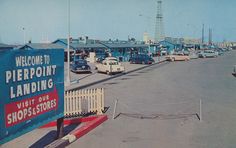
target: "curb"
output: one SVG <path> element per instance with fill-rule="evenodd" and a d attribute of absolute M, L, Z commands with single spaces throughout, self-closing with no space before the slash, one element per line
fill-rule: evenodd
<path fill-rule="evenodd" d="M 66 91 L 71 91 L 79 89 L 84 89 L 84 88 L 92 86 L 106 81 L 122 76 L 130 73 L 144 69 L 148 67 L 149 67 L 159 64 L 166 62 L 166 60 L 162 60 L 162 61 L 157 62 L 153 64 L 148 65 L 132 70 L 128 71 L 123 73 L 117 74 L 108 78 L 107 78 L 93 82 L 80 86 L 77 86 L 76 88 L 76 86 L 73 88 L 66 89 Z"/>
<path fill-rule="evenodd" d="M 44 147 L 47 148 L 63 148 L 72 143 L 86 134 L 90 131 L 98 126 L 102 123 L 106 121 L 108 119 L 107 115 L 100 115 L 102 116 L 89 117 L 78 119 L 74 119 L 70 120 L 70 119 L 64 121 L 65 124 L 69 123 L 74 124 L 84 122 L 88 122 L 80 128 L 74 131 L 73 131 L 67 135 L 62 138 L 57 140 L 46 146 Z M 52 122 L 52 123 L 46 125 L 40 128 L 50 127 L 52 126 L 57 122 Z"/>
<path fill-rule="evenodd" d="M 94 120 L 99 117 L 95 116 L 92 116 L 90 117 L 85 117 L 81 118 L 69 119 L 64 120 L 63 123 L 65 125 L 76 124 L 84 122 L 89 122 Z M 46 128 L 53 127 L 57 126 L 57 121 L 52 121 L 54 122 L 51 122 L 40 127 L 41 128 Z"/>
<path fill-rule="evenodd" d="M 77 138 L 75 139 L 78 139 L 90 131 L 95 128 L 102 123 L 108 119 L 107 115 L 102 115 L 104 116 L 100 116 L 95 119 L 91 121 L 87 124 L 83 126 L 77 130 L 73 131 L 71 134 Z"/>

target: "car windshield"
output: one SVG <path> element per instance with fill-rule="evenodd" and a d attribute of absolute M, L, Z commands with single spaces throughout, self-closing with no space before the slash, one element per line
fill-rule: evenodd
<path fill-rule="evenodd" d="M 75 64 L 86 64 L 86 61 L 84 60 L 79 60 L 75 61 Z"/>
<path fill-rule="evenodd" d="M 119 61 L 117 59 L 113 58 L 107 60 L 111 61 Z"/>
<path fill-rule="evenodd" d="M 116 61 L 113 61 L 109 62 L 109 65 L 118 65 L 118 62 Z"/>
<path fill-rule="evenodd" d="M 205 51 L 205 53 L 214 53 L 214 51 Z"/>

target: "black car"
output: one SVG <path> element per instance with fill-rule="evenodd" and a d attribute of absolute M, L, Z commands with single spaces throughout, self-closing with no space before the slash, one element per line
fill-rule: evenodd
<path fill-rule="evenodd" d="M 155 62 L 154 59 L 149 56 L 145 54 L 139 54 L 132 56 L 130 59 L 130 63 L 133 64 L 151 64 Z"/>
<path fill-rule="evenodd" d="M 73 61 L 71 65 L 70 63 L 70 69 L 72 72 L 79 73 L 87 72 L 90 73 L 91 71 L 91 69 L 89 65 L 88 65 L 86 60 L 82 59 L 77 59 Z"/>

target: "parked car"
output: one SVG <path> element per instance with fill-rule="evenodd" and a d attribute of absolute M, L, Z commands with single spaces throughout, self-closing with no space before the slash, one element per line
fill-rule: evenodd
<path fill-rule="evenodd" d="M 102 63 L 103 60 L 105 60 L 105 57 L 100 57 L 96 58 L 96 60 L 97 63 Z"/>
<path fill-rule="evenodd" d="M 166 56 L 167 55 L 167 51 L 165 50 L 161 50 L 160 53 L 161 56 Z"/>
<path fill-rule="evenodd" d="M 124 72 L 125 69 L 124 66 L 121 65 L 115 57 L 108 57 L 100 63 L 97 64 L 95 68 L 95 70 L 96 68 L 98 72 L 105 73 L 109 75 L 111 74 L 120 73 Z"/>
<path fill-rule="evenodd" d="M 82 59 L 75 59 L 72 63 L 71 65 L 70 63 L 70 69 L 72 72 L 79 73 L 91 72 L 91 69 L 89 65 L 88 65 L 86 60 Z"/>
<path fill-rule="evenodd" d="M 184 55 L 189 55 L 191 53 L 189 51 L 185 50 L 183 52 Z"/>
<path fill-rule="evenodd" d="M 190 52 L 189 57 L 191 59 L 197 59 L 198 58 L 198 54 L 197 54 L 194 52 Z"/>
<path fill-rule="evenodd" d="M 180 54 L 172 54 L 174 55 L 170 55 L 166 56 L 166 60 L 169 61 L 186 61 L 190 60 L 190 57 L 186 55 Z"/>
<path fill-rule="evenodd" d="M 155 62 L 154 59 L 149 56 L 145 54 L 139 54 L 132 56 L 130 59 L 130 63 L 133 64 L 151 64 Z"/>
<path fill-rule="evenodd" d="M 205 51 L 201 51 L 199 54 L 199 57 L 202 58 L 210 58 L 217 57 L 218 56 L 218 52 L 217 52 L 213 50 L 203 50 Z"/>
<path fill-rule="evenodd" d="M 221 48 L 219 48 L 215 49 L 216 53 L 217 51 L 219 56 L 224 54 L 225 51 Z"/>
<path fill-rule="evenodd" d="M 232 75 L 236 77 L 236 64 L 233 69 Z"/>

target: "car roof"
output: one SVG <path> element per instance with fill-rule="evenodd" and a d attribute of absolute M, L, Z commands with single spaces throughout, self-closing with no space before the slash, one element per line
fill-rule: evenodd
<path fill-rule="evenodd" d="M 76 59 L 73 61 L 85 61 L 87 60 L 81 59 Z"/>
<path fill-rule="evenodd" d="M 104 59 L 108 60 L 117 60 L 117 58 L 113 57 L 108 57 Z"/>

